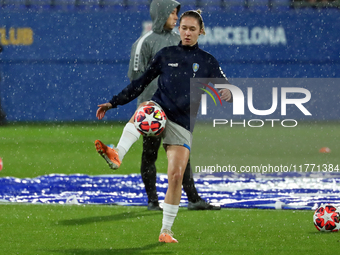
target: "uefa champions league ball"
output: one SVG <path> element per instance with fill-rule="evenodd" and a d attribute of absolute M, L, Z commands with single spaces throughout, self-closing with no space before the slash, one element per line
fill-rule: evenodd
<path fill-rule="evenodd" d="M 164 112 L 159 106 L 155 105 L 145 105 L 140 108 L 137 111 L 134 117 L 134 124 L 139 133 L 140 133 L 145 136 L 156 136 L 160 135 L 163 131 L 165 127 L 166 121 L 166 116 Z"/>
<path fill-rule="evenodd" d="M 340 213 L 339 208 L 334 206 L 334 205 L 329 204 L 325 204 L 316 209 L 313 216 L 313 221 L 315 226 L 319 231 L 328 232 L 335 232 L 339 231 L 340 227 Z"/>

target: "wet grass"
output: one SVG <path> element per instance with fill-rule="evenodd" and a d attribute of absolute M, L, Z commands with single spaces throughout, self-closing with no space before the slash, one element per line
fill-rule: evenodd
<path fill-rule="evenodd" d="M 46 205 L 0 204 L 0 254 L 269 254 L 320 254 L 334 251 L 334 247 L 340 243 L 339 233 L 319 233 L 312 224 L 312 211 L 224 209 L 214 212 L 194 212 L 181 207 L 173 228 L 179 244 L 159 244 L 157 240 L 162 218 L 162 213 L 147 211 L 145 207 L 135 207 L 80 205 Z M 38 123 L 30 124 L 16 123 L 0 128 L 0 155 L 4 163 L 4 168 L 0 173 L 0 177 L 12 176 L 22 178 L 57 173 L 72 174 L 79 173 L 91 175 L 108 174 L 113 173 L 94 149 L 94 139 L 100 139 L 106 143 L 117 143 L 124 125 L 113 123 L 100 124 L 94 123 Z M 203 158 L 204 162 L 221 164 L 225 162 L 238 166 L 256 164 L 288 164 L 315 163 L 340 164 L 338 160 L 340 135 L 338 123 L 303 123 L 295 128 L 232 128 L 206 129 L 198 125 L 194 134 L 193 161 Z M 121 168 L 116 173 L 122 174 L 139 173 L 141 145 L 141 139 L 132 148 L 125 158 Z M 161 148 L 157 164 L 159 172 L 166 172 L 166 155 Z M 331 148 L 332 152 L 328 154 L 319 154 L 318 149 L 324 146 Z M 207 139 L 206 133 L 212 134 Z"/>
<path fill-rule="evenodd" d="M 93 175 L 117 173 L 122 174 L 138 173 L 140 168 L 142 138 L 133 146 L 125 157 L 122 165 L 119 171 L 112 172 L 103 160 L 96 152 L 94 146 L 94 140 L 99 139 L 108 144 L 110 143 L 117 144 L 123 128 L 123 124 L 115 123 L 33 123 L 28 124 L 16 123 L 0 128 L 0 156 L 3 160 L 4 168 L 0 173 L 0 177 L 11 176 L 22 178 L 39 176 L 54 173 L 74 174 L 79 173 Z M 327 165 L 331 164 L 335 166 L 340 164 L 338 160 L 340 152 L 340 127 L 339 122 L 322 122 L 318 123 L 302 123 L 294 128 L 284 128 L 277 125 L 273 128 L 268 125 L 262 128 L 238 127 L 219 126 L 214 128 L 209 124 L 200 124 L 195 127 L 191 160 L 193 168 L 197 166 L 224 165 L 234 166 L 238 169 L 242 166 L 264 165 L 281 166 L 296 166 L 296 170 L 300 170 L 299 166 L 306 164 Z M 167 158 L 162 147 L 159 151 L 159 157 L 157 163 L 157 168 L 160 173 L 166 173 Z M 331 153 L 319 153 L 320 147 L 327 147 L 331 148 Z"/>
<path fill-rule="evenodd" d="M 10 205 L 0 205 L 1 221 L 0 249 L 2 254 L 137 254 L 316 254 L 332 252 L 340 239 L 338 233 L 319 233 L 312 224 L 310 211 L 223 209 L 219 211 L 188 211 L 185 207 L 180 210 L 174 226 L 175 237 L 179 240 L 179 244 L 161 244 L 157 242 L 162 216 L 161 212 L 148 212 L 145 207 L 57 205 L 40 205 L 8 204 Z"/>
<path fill-rule="evenodd" d="M 113 172 L 98 154 L 95 149 L 94 144 L 95 139 L 99 139 L 108 144 L 113 143 L 117 144 L 124 126 L 118 123 L 101 124 L 87 123 L 63 123 L 59 124 L 51 123 L 44 123 L 22 124 L 18 123 L 4 127 L 0 127 L 0 156 L 3 160 L 4 168 L 0 173 L 0 177 L 9 176 L 24 178 L 28 177 L 30 178 L 55 173 L 73 174 L 78 173 L 90 175 L 110 174 L 114 173 L 127 174 L 139 172 L 142 147 L 141 146 L 142 138 L 135 144 L 125 158 L 124 162 L 118 172 Z M 161 165 L 166 160 L 164 150 L 160 150 L 160 157 L 164 158 L 157 163 Z M 163 167 L 159 166 L 159 170 L 161 171 Z"/>
<path fill-rule="evenodd" d="M 233 166 L 240 172 L 241 166 L 278 166 L 277 170 L 281 171 L 281 167 L 291 171 L 302 172 L 311 171 L 313 163 L 314 165 L 313 172 L 340 172 L 340 164 L 339 160 L 340 148 L 340 127 L 339 122 L 321 122 L 317 123 L 309 122 L 303 122 L 292 128 L 286 128 L 279 125 L 272 127 L 269 125 L 259 128 L 242 127 L 242 126 L 231 127 L 227 125 L 219 125 L 214 128 L 211 123 L 203 125 L 199 125 L 195 128 L 191 161 L 194 166 L 212 166 L 217 164 L 220 166 Z M 331 153 L 319 153 L 321 147 L 327 147 L 331 149 Z"/>

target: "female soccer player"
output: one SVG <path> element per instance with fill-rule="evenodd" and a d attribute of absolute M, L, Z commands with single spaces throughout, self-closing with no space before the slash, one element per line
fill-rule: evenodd
<path fill-rule="evenodd" d="M 173 31 L 177 23 L 178 18 L 178 13 L 180 9 L 180 3 L 175 0 L 152 0 L 150 7 L 150 13 L 152 20 L 152 30 L 145 34 L 141 35 L 133 45 L 131 50 L 131 54 L 128 75 L 130 81 L 137 79 L 145 72 L 149 64 L 159 50 L 165 47 L 173 46 L 177 46 L 180 41 L 180 35 Z M 148 198 L 148 210 L 160 210 L 156 186 L 156 162 L 162 139 L 162 136 L 143 136 L 143 149 L 141 163 L 141 177 L 144 184 L 146 193 Z M 207 202 L 200 197 L 195 186 L 192 170 L 189 159 L 183 178 L 182 186 L 188 198 L 188 210 L 220 210 L 220 206 L 213 205 Z M 142 94 L 137 97 L 137 107 L 142 102 L 151 100 L 158 87 L 158 79 L 156 78 L 146 87 Z M 128 131 L 130 128 L 130 123 L 126 124 Z M 125 126 L 122 132 L 125 132 Z"/>
<path fill-rule="evenodd" d="M 163 134 L 163 144 L 165 148 L 168 160 L 168 187 L 163 205 L 163 216 L 161 232 L 159 238 L 159 242 L 174 243 L 178 242 L 173 236 L 171 228 L 178 211 L 181 196 L 183 175 L 188 161 L 192 138 L 192 131 L 193 127 L 190 127 L 190 78 L 226 78 L 221 69 L 217 61 L 213 56 L 199 48 L 197 42 L 200 35 L 205 33 L 203 20 L 199 10 L 197 11 L 187 11 L 181 15 L 179 29 L 181 40 L 178 46 L 172 46 L 164 48 L 157 53 L 150 65 L 141 77 L 133 81 L 117 95 L 112 98 L 108 103 L 100 104 L 96 114 L 98 119 L 102 119 L 108 110 L 127 103 L 131 101 L 140 95 L 148 84 L 159 75 L 158 84 L 158 88 L 150 102 L 143 102 L 140 106 L 150 103 L 159 105 L 165 111 L 167 118 L 166 128 Z M 120 166 L 122 158 L 135 141 L 137 141 L 139 134 L 134 126 L 132 117 L 129 122 L 131 123 L 130 128 L 123 133 L 118 145 L 117 149 L 112 149 L 106 146 L 99 140 L 94 141 L 98 152 L 107 162 L 111 168 L 116 169 Z M 233 100 L 231 93 L 227 88 L 219 91 L 222 100 L 229 101 Z M 195 105 L 198 110 L 199 101 Z"/>

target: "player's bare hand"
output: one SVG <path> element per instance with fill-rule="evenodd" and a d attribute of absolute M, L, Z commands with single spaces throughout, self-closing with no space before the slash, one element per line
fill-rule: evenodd
<path fill-rule="evenodd" d="M 219 92 L 218 92 L 220 95 L 221 100 L 228 101 L 230 101 L 232 99 L 232 95 L 230 90 L 226 88 L 224 89 L 219 90 Z"/>
<path fill-rule="evenodd" d="M 98 105 L 99 108 L 97 109 L 96 116 L 99 120 L 103 119 L 106 113 L 106 111 L 112 108 L 112 104 L 110 103 L 106 103 Z"/>

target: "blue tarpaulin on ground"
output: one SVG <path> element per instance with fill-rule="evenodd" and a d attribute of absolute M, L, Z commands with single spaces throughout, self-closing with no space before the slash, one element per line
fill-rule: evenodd
<path fill-rule="evenodd" d="M 196 188 L 202 198 L 212 203 L 217 204 L 224 208 L 251 208 L 274 209 L 316 209 L 320 204 L 327 203 L 340 204 L 340 174 L 335 173 L 327 176 L 310 173 L 304 174 L 292 173 L 267 175 L 222 173 L 218 174 L 195 174 Z M 72 175 L 52 174 L 33 178 L 20 179 L 13 177 L 0 178 L 0 201 L 5 202 L 75 204 L 110 204 L 147 206 L 147 198 L 141 176 L 136 174 L 128 175 L 113 175 L 91 176 L 79 174 Z M 160 201 L 163 201 L 167 188 L 167 175 L 160 173 L 157 177 L 157 188 Z M 187 197 L 183 191 L 181 206 L 187 206 Z"/>

